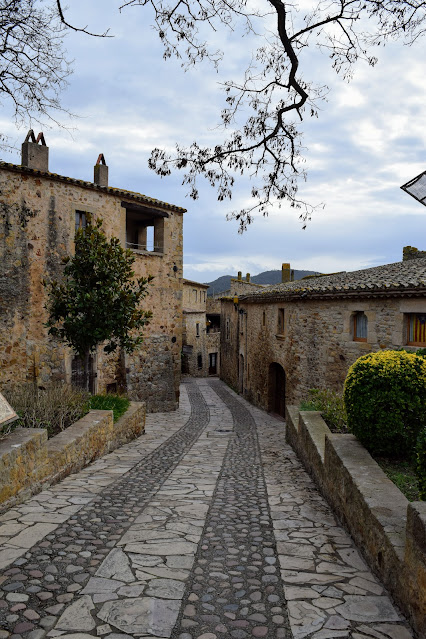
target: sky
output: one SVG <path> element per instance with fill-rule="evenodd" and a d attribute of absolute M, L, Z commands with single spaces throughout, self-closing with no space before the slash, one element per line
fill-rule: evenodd
<path fill-rule="evenodd" d="M 220 74 L 205 62 L 185 72 L 177 60 L 163 60 L 163 48 L 150 24 L 151 16 L 143 7 L 128 8 L 119 13 L 117 0 L 73 0 L 66 15 L 73 24 L 101 32 L 109 27 L 112 38 L 99 39 L 70 31 L 64 43 L 75 69 L 62 96 L 62 105 L 77 117 L 56 116 L 64 126 L 42 124 L 50 155 L 50 171 L 83 180 L 93 180 L 93 166 L 102 151 L 109 166 L 109 185 L 139 192 L 187 208 L 184 218 L 184 277 L 206 283 L 222 275 L 280 269 L 282 262 L 290 262 L 292 268 L 325 272 L 348 271 L 399 261 L 405 244 L 426 250 L 426 208 L 401 190 L 400 186 L 426 169 L 426 36 L 410 47 L 395 42 L 375 51 L 380 60 L 374 69 L 360 62 L 349 84 L 332 72 L 328 58 L 316 50 L 305 51 L 303 59 L 304 76 L 330 88 L 317 118 L 309 118 L 301 124 L 308 180 L 299 186 L 299 196 L 314 204 L 321 204 L 304 231 L 296 210 L 285 204 L 265 218 L 258 215 L 245 233 L 239 234 L 236 220 L 226 221 L 227 214 L 246 201 L 248 178 L 243 178 L 236 186 L 232 202 L 217 202 L 215 190 L 200 181 L 200 198 L 194 201 L 188 197 L 179 172 L 162 179 L 147 167 L 152 147 L 172 149 L 176 142 L 189 145 L 195 140 L 215 144 L 222 139 L 217 127 L 224 97 L 219 83 L 229 79 L 240 79 L 253 43 L 236 32 L 208 35 L 227 53 Z M 17 149 L 2 154 L 2 160 L 20 164 L 20 145 L 31 125 L 41 131 L 38 123 L 25 122 L 18 128 L 5 101 L 0 114 L 0 129 Z"/>

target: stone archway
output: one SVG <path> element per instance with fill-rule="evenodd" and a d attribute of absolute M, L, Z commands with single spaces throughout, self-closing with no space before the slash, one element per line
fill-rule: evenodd
<path fill-rule="evenodd" d="M 268 390 L 268 411 L 279 415 L 285 418 L 285 401 L 286 379 L 286 375 L 284 369 L 280 364 L 274 362 L 269 365 Z"/>

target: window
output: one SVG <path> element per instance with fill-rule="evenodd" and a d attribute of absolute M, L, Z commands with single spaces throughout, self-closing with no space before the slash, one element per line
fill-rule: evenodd
<path fill-rule="evenodd" d="M 200 335 L 200 330 L 199 325 L 200 327 L 199 323 L 196 323 L 196 336 L 199 337 Z"/>
<path fill-rule="evenodd" d="M 230 321 L 228 317 L 226 320 L 226 340 L 229 341 L 230 339 Z"/>
<path fill-rule="evenodd" d="M 77 210 L 75 212 L 75 232 L 76 232 L 81 228 L 86 228 L 87 224 L 87 215 L 85 211 L 81 211 Z"/>
<path fill-rule="evenodd" d="M 122 202 L 121 206 L 126 208 L 126 247 L 138 251 L 145 251 L 158 253 L 162 253 L 164 249 L 164 221 L 169 215 L 161 211 L 127 202 Z"/>
<path fill-rule="evenodd" d="M 213 353 L 209 353 L 209 375 L 213 375 L 217 374 L 217 352 Z"/>
<path fill-rule="evenodd" d="M 407 345 L 420 346 L 426 346 L 426 314 L 410 313 L 407 319 Z"/>
<path fill-rule="evenodd" d="M 202 355 L 200 352 L 197 356 L 197 365 L 199 370 L 202 369 Z"/>
<path fill-rule="evenodd" d="M 285 331 L 285 309 L 279 307 L 278 311 L 278 315 L 277 332 L 279 335 L 283 335 Z"/>
<path fill-rule="evenodd" d="M 263 311 L 262 322 L 262 326 L 265 327 L 266 325 L 266 313 L 267 312 Z"/>
<path fill-rule="evenodd" d="M 197 302 L 197 290 L 195 289 L 193 289 L 193 297 L 195 302 Z"/>
<path fill-rule="evenodd" d="M 364 312 L 360 311 L 360 312 L 355 313 L 354 318 L 353 337 L 354 341 L 358 341 L 365 342 L 367 341 L 367 336 L 368 322 L 367 317 Z"/>

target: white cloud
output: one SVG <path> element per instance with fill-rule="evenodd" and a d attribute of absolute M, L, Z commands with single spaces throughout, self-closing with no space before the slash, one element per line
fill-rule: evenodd
<path fill-rule="evenodd" d="M 216 130 L 224 97 L 217 83 L 221 80 L 241 77 L 254 41 L 252 37 L 242 38 L 241 32 L 209 35 L 209 44 L 223 47 L 227 54 L 220 76 L 206 63 L 184 74 L 178 61 L 164 62 L 158 37 L 151 28 L 146 10 L 140 6 L 117 13 L 115 0 L 102 0 L 102 12 L 97 3 L 74 0 L 67 15 L 74 24 L 101 31 L 110 26 L 116 38 L 102 40 L 72 33 L 65 39 L 70 57 L 75 58 L 75 73 L 63 98 L 65 107 L 83 117 L 71 123 L 77 129 L 71 133 L 55 128 L 45 131 L 50 150 L 52 171 L 89 180 L 99 151 L 104 153 L 110 168 L 111 183 L 187 207 L 184 230 L 185 276 L 207 282 L 224 273 L 236 274 L 238 270 L 251 273 L 280 268 L 283 261 L 290 261 L 294 268 L 329 272 L 354 269 L 401 259 L 402 245 L 411 244 L 426 249 L 426 209 L 400 190 L 400 185 L 426 169 L 426 87 L 424 81 L 425 39 L 411 48 L 393 44 L 378 51 L 380 62 L 374 69 L 359 63 L 353 81 L 347 85 L 330 69 L 329 60 L 314 50 L 304 50 L 301 68 L 304 78 L 331 86 L 327 102 L 322 103 L 318 118 L 307 118 L 301 125 L 306 153 L 307 182 L 300 185 L 300 196 L 315 204 L 325 202 L 326 208 L 315 213 L 306 231 L 302 231 L 298 211 L 285 204 L 280 211 L 273 211 L 267 219 L 258 218 L 244 235 L 238 235 L 238 222 L 226 222 L 225 213 L 247 203 L 247 178 L 238 182 L 231 202 L 217 203 L 215 192 L 200 181 L 200 199 L 195 202 L 186 197 L 181 174 L 162 180 L 146 168 L 152 146 L 173 149 L 175 141 L 188 145 L 195 139 L 209 145 L 221 140 L 221 133 Z M 15 154 L 4 156 L 7 161 L 19 162 L 19 149 L 28 127 L 24 126 L 18 131 L 3 109 L 0 127 L 19 147 Z M 309 7 L 308 0 L 303 1 L 303 10 Z M 264 9 L 259 0 L 253 4 Z"/>

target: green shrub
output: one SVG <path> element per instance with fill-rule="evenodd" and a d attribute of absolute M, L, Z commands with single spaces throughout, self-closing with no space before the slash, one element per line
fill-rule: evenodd
<path fill-rule="evenodd" d="M 15 384 L 3 390 L 5 396 L 20 418 L 13 423 L 12 427 L 37 428 L 47 428 L 49 438 L 58 433 L 71 425 L 87 413 L 90 408 L 89 403 L 89 395 L 86 391 L 61 383 L 53 383 L 43 388 L 39 388 L 32 383 Z"/>
<path fill-rule="evenodd" d="M 320 411 L 323 418 L 331 430 L 342 432 L 346 430 L 346 424 L 347 418 L 342 395 L 334 391 L 326 389 L 309 389 L 309 399 L 301 402 L 300 410 L 311 410 Z"/>
<path fill-rule="evenodd" d="M 421 431 L 418 438 L 416 450 L 416 472 L 418 479 L 419 489 L 420 495 L 420 499 L 426 501 L 426 426 Z"/>
<path fill-rule="evenodd" d="M 362 356 L 350 367 L 345 383 L 343 395 L 347 414 L 348 427 L 371 453 L 408 458 L 414 454 L 418 434 L 426 421 L 426 359 L 404 351 L 381 351 Z"/>
<path fill-rule="evenodd" d="M 95 395 L 90 398 L 90 408 L 100 410 L 113 410 L 114 422 L 116 422 L 127 410 L 130 404 L 130 400 L 125 396 L 114 394 L 106 394 L 104 395 Z"/>

